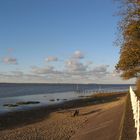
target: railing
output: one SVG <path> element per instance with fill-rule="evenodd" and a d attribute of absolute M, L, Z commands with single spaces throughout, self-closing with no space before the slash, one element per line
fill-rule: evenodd
<path fill-rule="evenodd" d="M 140 140 L 140 133 L 139 135 L 140 129 L 140 125 L 139 127 L 140 123 L 140 120 L 139 122 L 140 116 L 139 111 L 140 113 L 140 109 L 139 105 L 140 107 L 140 102 L 137 97 L 132 88 L 130 86 L 130 91 L 129 89 L 130 93 L 131 103 L 132 104 L 133 116 L 135 123 L 135 127 L 137 131 L 136 134 L 137 138 L 136 136 L 136 140 Z"/>

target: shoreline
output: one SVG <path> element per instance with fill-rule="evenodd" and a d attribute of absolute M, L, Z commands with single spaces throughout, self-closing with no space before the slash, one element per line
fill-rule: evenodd
<path fill-rule="evenodd" d="M 110 137 L 110 140 L 116 140 L 120 134 L 120 130 L 122 114 L 124 110 L 124 105 L 126 101 L 127 94 L 126 92 L 122 93 L 118 93 L 102 94 L 93 95 L 85 99 L 74 100 L 72 101 L 68 101 L 59 105 L 46 107 L 36 108 L 33 110 L 10 113 L 6 115 L 0 116 L 0 122 L 1 126 L 0 135 L 0 140 L 52 140 L 50 139 L 57 140 L 89 140 L 93 139 L 104 140 L 108 140 Z M 80 110 L 78 116 L 72 116 L 76 110 Z"/>
<path fill-rule="evenodd" d="M 49 117 L 50 114 L 57 111 L 61 111 L 65 110 L 78 108 L 81 107 L 85 107 L 93 105 L 102 104 L 110 102 L 117 101 L 118 99 L 119 98 L 124 96 L 127 94 L 126 92 L 122 93 L 123 92 L 119 93 L 119 92 L 117 93 L 106 93 L 108 94 L 102 93 L 94 94 L 86 98 L 77 99 L 69 101 L 66 101 L 62 103 L 56 105 L 52 105 L 39 107 L 35 107 L 30 110 L 19 111 L 6 113 L 7 114 L 2 114 L 0 117 L 0 130 L 12 129 L 24 126 L 31 124 L 33 124 L 37 122 L 39 122 Z M 73 112 L 72 110 L 71 115 Z"/>

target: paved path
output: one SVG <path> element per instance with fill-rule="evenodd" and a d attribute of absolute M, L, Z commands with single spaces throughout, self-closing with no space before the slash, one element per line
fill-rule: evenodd
<path fill-rule="evenodd" d="M 100 113 L 92 116 L 89 120 L 87 124 L 84 128 L 82 128 L 76 132 L 76 134 L 70 139 L 73 140 L 119 140 L 120 133 L 122 121 L 123 114 L 125 105 L 125 101 L 126 97 L 122 99 L 124 100 L 122 101 L 111 108 L 101 111 Z"/>

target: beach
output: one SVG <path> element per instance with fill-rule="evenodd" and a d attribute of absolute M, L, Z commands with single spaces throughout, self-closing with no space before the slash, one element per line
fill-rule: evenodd
<path fill-rule="evenodd" d="M 123 116 L 123 110 L 126 98 L 126 93 L 112 93 L 104 94 L 106 93 L 95 95 L 81 99 L 70 101 L 65 102 L 56 106 L 42 107 L 31 110 L 21 111 L 11 113 L 0 116 L 0 140 L 56 140 L 83 139 L 79 136 L 89 139 L 87 134 L 93 134 L 92 137 L 97 139 L 97 136 L 104 131 L 103 136 L 98 139 L 101 140 L 108 133 L 112 135 L 109 140 L 114 140 L 118 138 L 120 134 L 122 114 Z M 111 124 L 107 125 L 104 124 L 106 127 L 100 127 L 105 130 L 107 126 L 110 132 L 106 132 L 106 134 L 104 130 L 97 129 L 98 124 L 100 126 L 104 123 L 104 116 L 109 117 L 110 120 L 114 118 L 119 118 L 111 122 Z M 98 131 L 94 135 L 95 130 L 91 133 L 87 133 L 91 126 L 89 125 L 93 123 L 92 128 L 95 124 L 95 126 Z M 79 110 L 78 116 L 73 117 L 74 110 Z M 84 134 L 85 130 L 87 130 L 86 134 Z M 114 126 L 115 123 L 115 128 Z M 103 139 L 106 140 L 108 139 Z"/>

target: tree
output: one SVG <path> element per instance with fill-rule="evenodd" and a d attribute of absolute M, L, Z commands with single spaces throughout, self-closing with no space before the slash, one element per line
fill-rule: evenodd
<path fill-rule="evenodd" d="M 137 85 L 140 85 L 140 84 L 138 84 L 140 82 L 139 78 L 140 76 L 140 0 L 120 0 L 123 6 L 123 9 L 121 13 L 122 19 L 119 25 L 119 30 L 121 39 L 120 46 L 121 46 L 120 53 L 120 57 L 118 62 L 116 66 L 116 69 L 122 72 L 121 76 L 125 79 L 136 78 L 138 79 L 137 81 Z"/>

